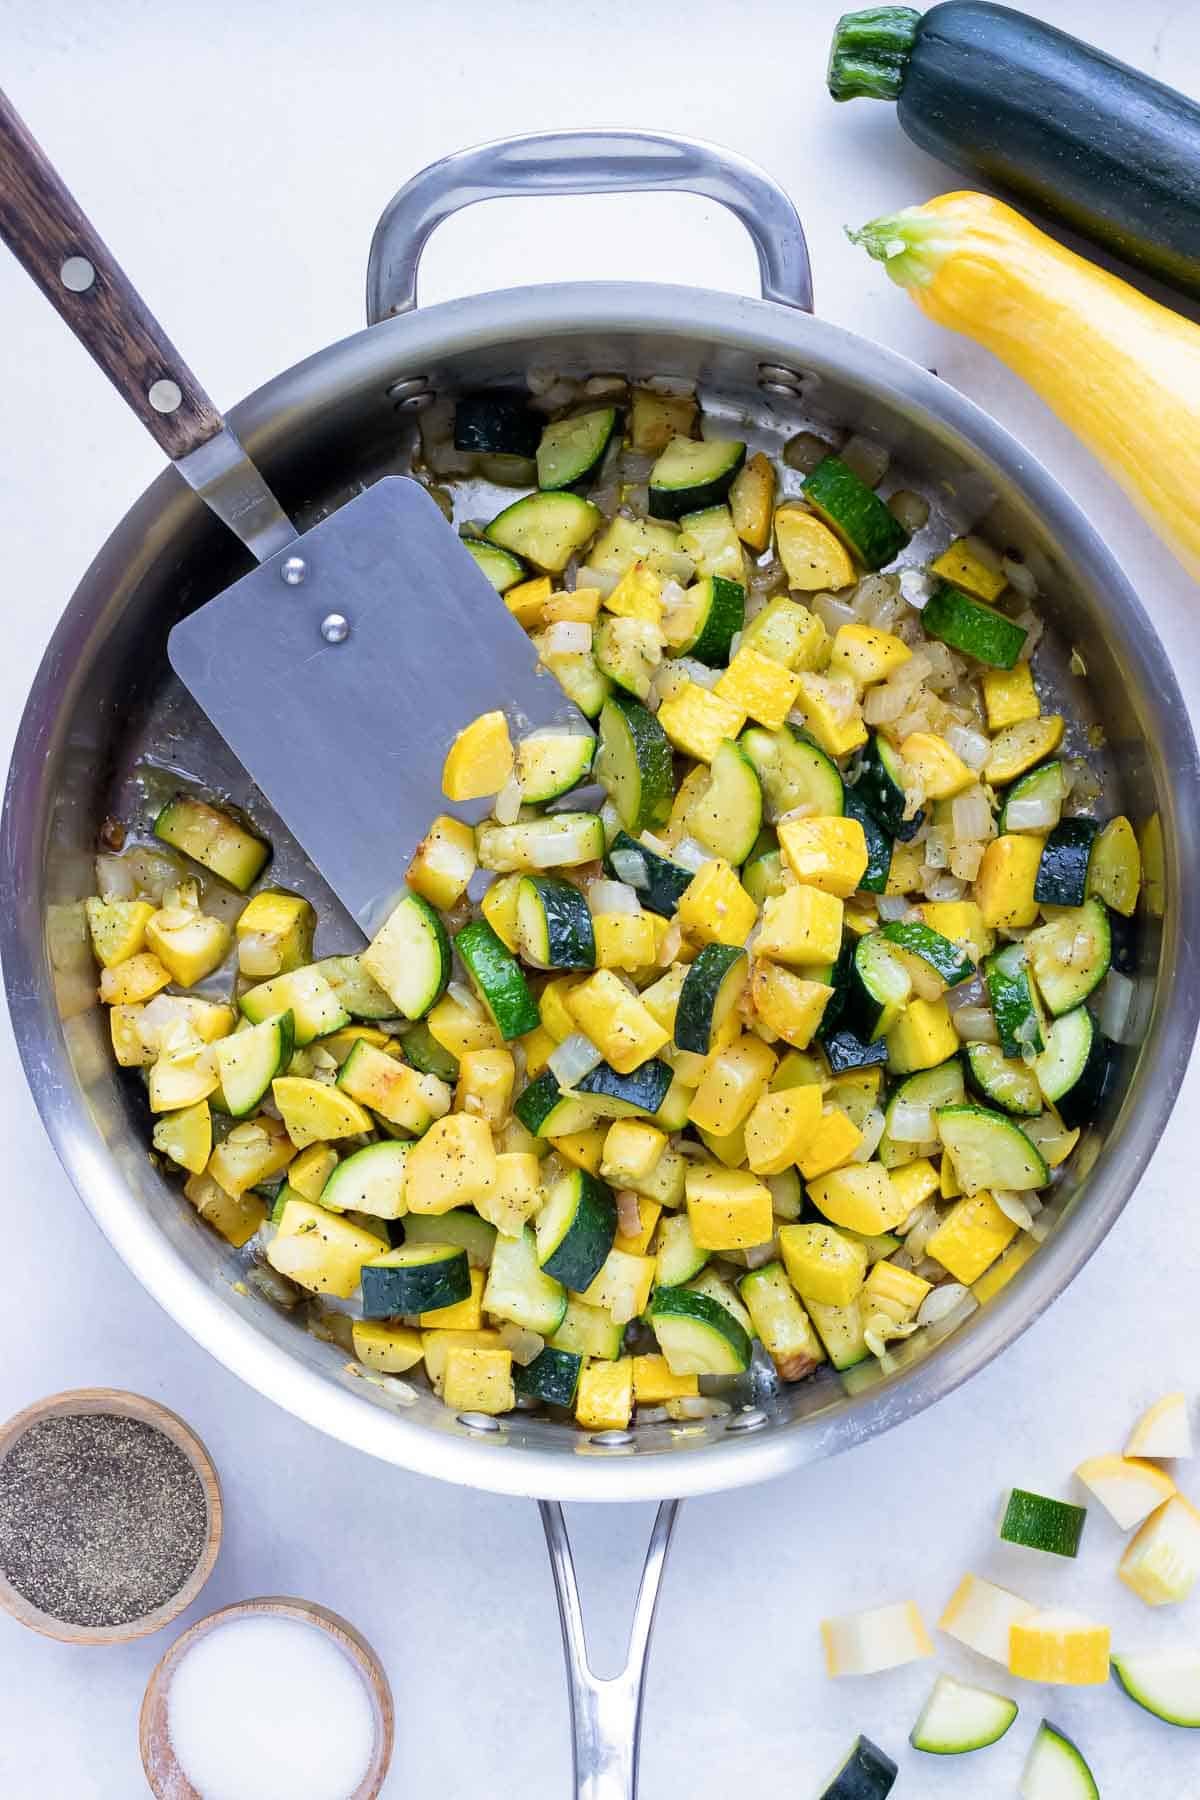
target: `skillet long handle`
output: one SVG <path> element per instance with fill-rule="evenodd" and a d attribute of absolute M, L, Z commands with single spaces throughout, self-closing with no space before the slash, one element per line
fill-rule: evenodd
<path fill-rule="evenodd" d="M 218 435 L 224 426 L 220 414 L 106 247 L 6 97 L 0 91 L 0 236 L 167 455 L 176 461 Z"/>

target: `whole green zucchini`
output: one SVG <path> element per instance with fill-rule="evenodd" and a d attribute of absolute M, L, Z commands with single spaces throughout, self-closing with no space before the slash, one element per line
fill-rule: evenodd
<path fill-rule="evenodd" d="M 1192 296 L 1200 295 L 1200 107 L 1176 91 L 1042 21 L 984 0 L 947 0 L 923 15 L 907 7 L 882 7 L 846 14 L 835 29 L 827 82 L 834 99 L 895 99 L 902 129 L 919 147 L 1102 245 L 1116 256 Z"/>

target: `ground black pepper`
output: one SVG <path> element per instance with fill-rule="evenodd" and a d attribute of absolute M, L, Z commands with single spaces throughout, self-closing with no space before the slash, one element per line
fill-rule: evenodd
<path fill-rule="evenodd" d="M 202 1556 L 208 1535 L 207 1504 L 202 1483 L 183 1451 L 163 1432 L 144 1422 L 113 1413 L 54 1414 L 33 1424 L 16 1441 L 0 1464 L 0 1566 L 14 1588 L 31 1604 L 64 1623 L 93 1628 L 119 1626 L 145 1617 L 180 1591 Z"/>

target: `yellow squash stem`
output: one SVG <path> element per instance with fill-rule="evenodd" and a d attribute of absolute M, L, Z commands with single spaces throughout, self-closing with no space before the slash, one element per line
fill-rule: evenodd
<path fill-rule="evenodd" d="M 1092 450 L 1194 577 L 1200 572 L 1200 328 L 1062 246 L 1007 205 L 979 193 L 961 190 L 873 221 L 850 236 L 878 260 L 930 318 L 968 336 L 991 351 L 1025 380 Z"/>

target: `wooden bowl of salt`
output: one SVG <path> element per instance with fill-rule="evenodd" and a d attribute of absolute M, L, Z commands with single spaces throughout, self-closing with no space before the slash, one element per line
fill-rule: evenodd
<path fill-rule="evenodd" d="M 394 1706 L 386 1675 L 372 1646 L 343 1618 L 319 1604 L 289 1597 L 262 1597 L 231 1605 L 201 1620 L 177 1639 L 152 1672 L 142 1704 L 139 1726 L 141 1757 L 149 1786 L 158 1800 L 201 1800 L 209 1790 L 243 1800 L 377 1800 L 389 1768 L 394 1742 Z"/>

